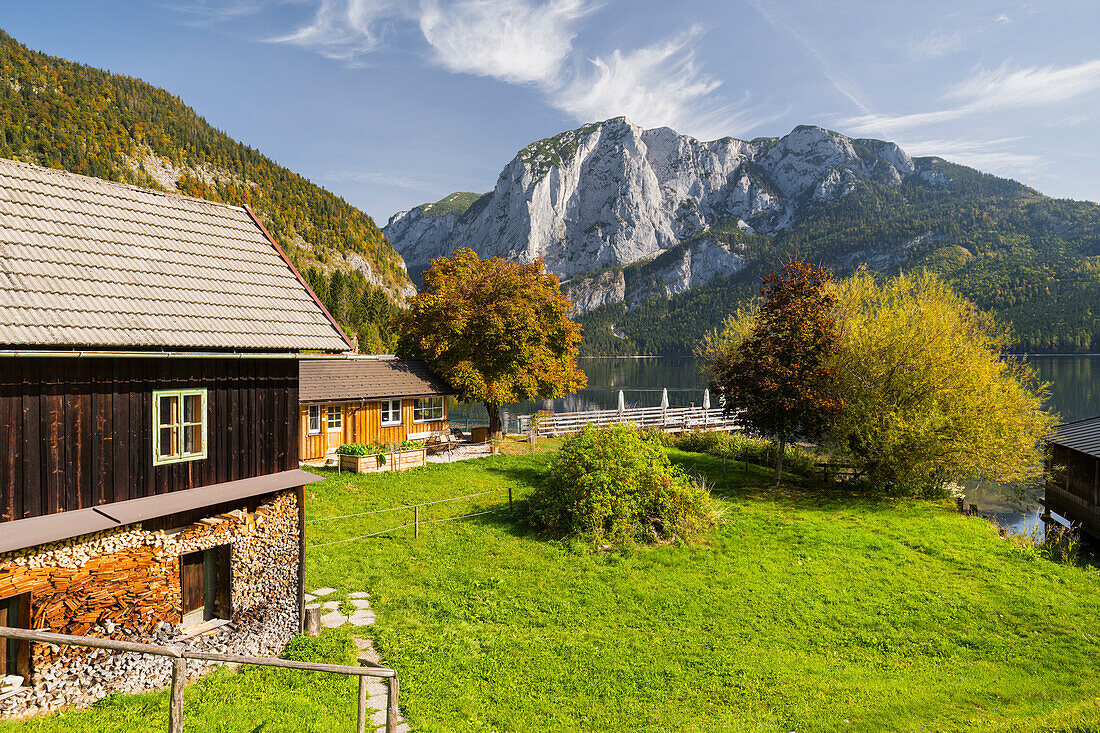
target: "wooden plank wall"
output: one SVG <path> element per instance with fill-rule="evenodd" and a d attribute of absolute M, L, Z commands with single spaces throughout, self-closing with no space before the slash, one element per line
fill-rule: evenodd
<path fill-rule="evenodd" d="M 297 390 L 298 362 L 290 359 L 207 359 L 5 358 L 0 363 L 0 523 L 165 493 L 296 468 L 298 459 Z M 152 390 L 172 388 L 207 388 L 208 458 L 153 467 Z"/>
<path fill-rule="evenodd" d="M 402 404 L 402 425 L 382 428 L 381 423 L 381 402 L 368 402 L 360 409 L 360 402 L 342 404 L 344 417 L 343 442 L 371 443 L 377 440 L 399 444 L 408 438 L 409 433 L 441 432 L 449 429 L 449 423 L 445 412 L 443 421 L 420 423 L 413 422 L 414 399 L 403 399 Z M 322 434 L 312 436 L 308 434 L 308 407 L 302 404 L 299 413 L 301 460 L 312 460 L 324 458 L 326 449 L 326 438 L 324 422 L 322 418 Z M 354 413 L 356 423 L 353 428 L 351 417 Z M 446 400 L 443 409 L 446 411 Z"/>

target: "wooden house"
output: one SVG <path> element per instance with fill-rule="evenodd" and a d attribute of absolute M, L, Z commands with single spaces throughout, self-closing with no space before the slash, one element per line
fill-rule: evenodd
<path fill-rule="evenodd" d="M 1100 538 L 1100 416 L 1080 421 L 1057 426 L 1047 439 L 1049 450 L 1047 460 L 1047 481 L 1043 503 L 1046 509 L 1059 515 L 1096 538 Z"/>
<path fill-rule="evenodd" d="M 446 384 L 421 361 L 397 359 L 391 356 L 356 356 L 347 358 L 305 361 L 300 363 L 300 388 L 299 439 L 301 461 L 319 461 L 330 455 L 342 444 L 383 442 L 398 445 L 407 440 L 424 440 L 435 434 L 447 433 L 449 429 L 446 397 L 450 392 Z"/>
<path fill-rule="evenodd" d="M 302 612 L 303 488 L 318 477 L 298 469 L 298 360 L 301 352 L 336 354 L 350 349 L 343 334 L 250 210 L 0 160 L 0 625 L 124 639 L 214 646 L 243 654 L 276 654 L 300 628 Z M 1 640 L 0 675 L 23 684 L 0 696 L 0 715 L 21 715 L 89 702 L 115 691 L 161 686 L 169 676 L 167 659 Z"/>

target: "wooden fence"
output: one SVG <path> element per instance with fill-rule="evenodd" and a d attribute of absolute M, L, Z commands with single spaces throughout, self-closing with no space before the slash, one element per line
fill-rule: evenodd
<path fill-rule="evenodd" d="M 738 423 L 734 418 L 725 415 L 722 408 L 713 408 L 705 410 L 701 407 L 655 408 L 634 408 L 621 410 L 598 410 L 578 412 L 554 413 L 543 415 L 523 415 L 519 417 L 521 432 L 530 433 L 534 419 L 539 437 L 547 437 L 576 433 L 589 424 L 600 427 L 622 424 L 631 424 L 645 428 L 664 430 L 670 432 L 680 432 L 694 429 L 718 431 L 728 431 L 738 429 Z"/>
<path fill-rule="evenodd" d="M 186 660 L 190 659 L 231 664 L 247 664 L 359 676 L 357 733 L 366 733 L 368 691 L 366 677 L 378 677 L 387 679 L 386 733 L 396 733 L 398 722 L 398 676 L 395 670 L 374 665 L 366 660 L 360 660 L 361 667 L 342 665 L 311 663 L 289 660 L 253 657 L 219 653 L 191 651 L 173 646 L 139 643 L 96 637 L 78 636 L 6 627 L 0 627 L 0 639 L 7 638 L 47 644 L 77 646 L 168 657 L 172 659 L 172 678 L 169 713 L 169 733 L 182 733 L 184 690 L 186 679 Z"/>

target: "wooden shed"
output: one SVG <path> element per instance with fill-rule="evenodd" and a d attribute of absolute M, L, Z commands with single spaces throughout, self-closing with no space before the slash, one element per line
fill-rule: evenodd
<path fill-rule="evenodd" d="M 299 439 L 302 461 L 321 461 L 343 443 L 389 442 L 398 445 L 407 440 L 421 440 L 449 431 L 446 396 L 451 392 L 445 383 L 421 361 L 399 359 L 392 356 L 354 356 L 344 358 L 301 361 L 300 366 L 300 388 Z"/>
<path fill-rule="evenodd" d="M 1045 489 L 1044 507 L 1061 516 L 1094 537 L 1100 538 L 1100 416 L 1058 426 L 1047 439 L 1049 450 L 1047 461 L 1048 480 Z"/>
<path fill-rule="evenodd" d="M 0 625 L 143 642 L 216 643 L 237 654 L 277 654 L 301 627 L 304 547 L 303 487 L 319 478 L 298 468 L 298 360 L 303 352 L 338 355 L 351 347 L 340 330 L 250 210 L 14 162 L 0 161 L 0 569 Z M 0 677 L 9 676 L 0 700 L 0 718 L 90 703 L 114 691 L 163 685 L 168 676 L 167 660 L 150 657 L 127 659 L 86 649 L 0 640 Z"/>

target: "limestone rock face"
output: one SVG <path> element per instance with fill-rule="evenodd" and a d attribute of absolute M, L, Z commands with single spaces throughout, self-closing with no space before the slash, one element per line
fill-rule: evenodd
<path fill-rule="evenodd" d="M 636 302 L 664 292 L 674 294 L 738 270 L 747 264 L 743 255 L 705 235 L 716 226 L 770 235 L 796 224 L 815 205 L 833 202 L 853 192 L 862 178 L 893 187 L 915 174 L 927 185 L 934 175 L 919 168 L 896 144 L 874 140 L 854 140 L 819 127 L 799 126 L 786 136 L 745 141 L 729 137 L 705 143 L 667 128 L 645 130 L 620 117 L 530 144 L 505 167 L 493 189 L 464 210 L 435 215 L 427 205 L 393 215 L 383 231 L 401 254 L 414 277 L 435 257 L 449 255 L 455 248 L 470 246 L 483 257 L 498 256 L 526 263 L 542 256 L 549 271 L 571 282 L 564 288 L 580 313 L 611 302 Z M 595 271 L 651 262 L 633 276 Z M 679 252 L 666 262 L 661 254 Z"/>

